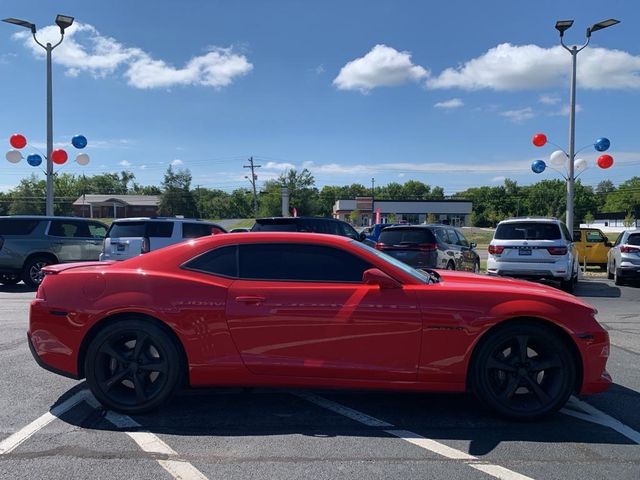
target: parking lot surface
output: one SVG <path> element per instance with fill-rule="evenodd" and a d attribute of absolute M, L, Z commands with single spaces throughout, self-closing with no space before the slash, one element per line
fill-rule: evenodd
<path fill-rule="evenodd" d="M 21 286 L 0 287 L 0 357 L 3 367 L 0 373 L 0 478 L 68 478 L 153 479 L 162 478 L 236 479 L 362 478 L 532 479 L 640 478 L 640 287 L 614 285 L 611 281 L 601 279 L 580 281 L 575 293 L 599 310 L 598 320 L 609 330 L 612 345 L 609 369 L 616 383 L 604 394 L 572 399 L 562 412 L 547 420 L 533 423 L 518 423 L 501 420 L 479 406 L 473 397 L 464 395 L 269 389 L 212 389 L 184 392 L 166 407 L 152 414 L 130 417 L 103 410 L 88 392 L 85 384 L 43 371 L 32 358 L 26 342 L 28 306 L 34 294 Z"/>

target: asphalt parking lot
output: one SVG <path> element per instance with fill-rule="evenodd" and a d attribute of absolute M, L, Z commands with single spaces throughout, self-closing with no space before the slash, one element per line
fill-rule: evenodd
<path fill-rule="evenodd" d="M 131 417 L 104 411 L 87 392 L 85 383 L 60 377 L 39 368 L 32 358 L 26 342 L 28 304 L 35 295 L 21 286 L 0 287 L 0 357 L 3 367 L 0 373 L 0 478 L 104 478 L 115 479 L 200 478 L 251 479 L 347 478 L 548 479 L 640 479 L 640 286 L 617 287 L 604 278 L 580 281 L 575 293 L 599 309 L 599 321 L 609 330 L 612 345 L 609 369 L 616 384 L 606 393 L 572 400 L 560 414 L 538 423 L 514 423 L 499 419 L 479 406 L 472 396 L 463 395 L 249 389 L 212 389 L 192 391 L 179 395 L 170 405 L 153 414 Z"/>

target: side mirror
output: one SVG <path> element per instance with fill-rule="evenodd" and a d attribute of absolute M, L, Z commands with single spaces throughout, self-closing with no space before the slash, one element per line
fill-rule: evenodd
<path fill-rule="evenodd" d="M 605 241 L 605 246 L 610 248 L 613 247 L 613 243 L 609 241 Z"/>
<path fill-rule="evenodd" d="M 361 242 L 365 240 L 367 237 L 366 233 L 364 231 L 359 234 L 359 239 Z"/>
<path fill-rule="evenodd" d="M 477 243 L 475 242 L 471 242 L 470 244 L 470 248 L 473 249 L 477 247 Z"/>
<path fill-rule="evenodd" d="M 604 236 L 603 241 L 605 244 L 605 245 L 610 242 L 608 237 Z"/>
<path fill-rule="evenodd" d="M 363 283 L 370 285 L 378 285 L 382 289 L 397 289 L 402 288 L 402 285 L 397 281 L 385 273 L 380 270 L 376 268 L 372 268 L 367 270 L 363 274 Z"/>

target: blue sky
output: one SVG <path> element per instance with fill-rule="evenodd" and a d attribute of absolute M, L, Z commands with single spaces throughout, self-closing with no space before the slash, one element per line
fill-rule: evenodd
<path fill-rule="evenodd" d="M 246 1 L 113 1 L 106 2 L 3 0 L 0 15 L 35 22 L 42 39 L 58 31 L 48 27 L 59 12 L 77 18 L 62 45 L 54 51 L 54 133 L 56 145 L 76 157 L 69 141 L 76 132 L 88 136 L 91 162 L 86 168 L 69 161 L 60 171 L 91 174 L 129 169 L 141 184 L 159 184 L 169 163 L 191 169 L 195 185 L 228 190 L 248 185 L 242 166 L 252 154 L 260 165 L 259 182 L 276 176 L 287 168 L 309 168 L 319 185 L 359 182 L 368 185 L 415 179 L 444 187 L 448 195 L 473 186 L 499 184 L 506 176 L 524 184 L 558 175 L 549 171 L 537 176 L 528 169 L 532 159 L 547 159 L 555 147 L 534 148 L 531 135 L 541 131 L 562 147 L 567 148 L 570 54 L 560 49 L 554 21 L 574 18 L 575 26 L 565 34 L 568 44 L 584 42 L 586 27 L 600 20 L 617 17 L 621 24 L 593 34 L 591 45 L 578 55 L 577 146 L 588 145 L 603 135 L 611 139 L 615 166 L 606 172 L 595 167 L 596 152 L 588 147 L 582 156 L 590 165 L 581 178 L 591 186 L 606 178 L 617 184 L 640 171 L 640 47 L 637 41 L 640 9 L 636 2 L 544 1 L 533 3 L 506 1 Z M 0 24 L 1 134 L 7 150 L 11 133 L 24 133 L 32 147 L 45 149 L 45 63 L 42 51 L 21 28 Z M 17 165 L 0 162 L 0 191 L 13 187 L 23 176 L 39 171 L 23 161 Z"/>

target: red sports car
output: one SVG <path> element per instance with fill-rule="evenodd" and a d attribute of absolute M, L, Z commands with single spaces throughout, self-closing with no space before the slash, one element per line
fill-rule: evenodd
<path fill-rule="evenodd" d="M 28 338 L 34 357 L 42 367 L 76 379 L 85 377 L 96 398 L 109 408 L 126 413 L 143 413 L 164 404 L 179 386 L 286 386 L 462 392 L 468 390 L 500 414 L 517 419 L 534 419 L 561 409 L 572 392 L 584 394 L 604 391 L 612 381 L 605 368 L 609 352 L 608 333 L 596 322 L 594 308 L 557 289 L 527 282 L 448 271 L 423 273 L 361 243 L 337 236 L 299 233 L 240 233 L 196 239 L 117 263 L 64 264 L 47 267 L 45 279 L 31 305 Z"/>

